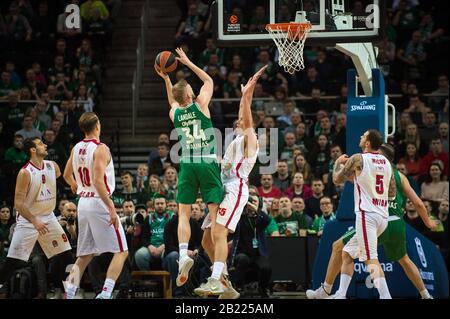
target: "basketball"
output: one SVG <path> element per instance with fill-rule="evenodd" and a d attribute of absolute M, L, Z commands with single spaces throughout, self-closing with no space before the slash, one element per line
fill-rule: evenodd
<path fill-rule="evenodd" d="M 172 52 L 168 51 L 162 51 L 157 55 L 155 60 L 155 64 L 158 68 L 160 70 L 164 73 L 168 73 L 172 72 L 177 68 L 178 62 L 175 57 L 175 56 Z"/>

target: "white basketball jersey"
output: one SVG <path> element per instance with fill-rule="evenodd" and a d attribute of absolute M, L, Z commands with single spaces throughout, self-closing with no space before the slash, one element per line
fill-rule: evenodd
<path fill-rule="evenodd" d="M 103 144 L 94 139 L 90 140 L 84 140 L 76 144 L 73 150 L 73 160 L 72 164 L 77 184 L 77 194 L 81 197 L 99 197 L 99 194 L 94 185 L 94 153 L 98 146 Z M 115 189 L 115 177 L 112 157 L 105 170 L 105 174 L 103 177 L 104 182 L 109 195 L 113 193 Z"/>
<path fill-rule="evenodd" d="M 363 168 L 361 174 L 355 178 L 354 192 L 355 204 L 355 212 L 362 212 L 377 213 L 388 219 L 388 209 L 389 205 L 388 200 L 388 193 L 392 171 L 390 162 L 382 154 L 368 153 L 362 153 L 363 163 Z"/>
<path fill-rule="evenodd" d="M 28 208 L 32 215 L 46 215 L 52 213 L 56 205 L 57 188 L 56 187 L 56 171 L 53 162 L 44 160 L 41 168 L 37 167 L 29 161 L 23 168 L 29 172 L 31 178 L 29 188 L 25 200 Z"/>
<path fill-rule="evenodd" d="M 259 145 L 257 143 L 257 148 L 255 154 L 251 157 L 246 158 L 244 155 L 244 145 L 245 135 L 238 135 L 228 146 L 222 161 L 222 170 L 221 174 L 223 183 L 230 182 L 241 178 L 247 181 L 249 175 L 253 168 L 256 161 L 259 149 Z"/>

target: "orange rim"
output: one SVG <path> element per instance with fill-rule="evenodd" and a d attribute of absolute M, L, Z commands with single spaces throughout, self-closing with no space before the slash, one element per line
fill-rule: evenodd
<path fill-rule="evenodd" d="M 266 26 L 266 30 L 269 31 L 280 31 L 284 33 L 288 33 L 289 31 L 289 35 L 288 35 L 290 39 L 299 38 L 303 37 L 304 34 L 312 28 L 312 26 L 310 22 L 306 22 L 300 23 L 292 22 L 290 23 L 281 23 L 267 24 Z"/>

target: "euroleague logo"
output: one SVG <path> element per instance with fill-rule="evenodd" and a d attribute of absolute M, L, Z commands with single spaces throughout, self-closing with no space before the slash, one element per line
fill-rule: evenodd
<path fill-rule="evenodd" d="M 229 19 L 229 21 L 231 24 L 235 24 L 238 23 L 238 16 L 236 15 L 231 15 Z"/>

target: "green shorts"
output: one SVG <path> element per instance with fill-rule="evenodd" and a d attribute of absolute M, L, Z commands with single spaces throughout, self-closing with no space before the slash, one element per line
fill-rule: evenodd
<path fill-rule="evenodd" d="M 224 191 L 220 173 L 220 167 L 216 162 L 208 163 L 186 163 L 180 162 L 180 172 L 178 178 L 178 184 L 177 203 L 184 204 L 194 204 L 200 191 L 204 204 L 215 203 L 219 204 L 223 201 Z"/>
<path fill-rule="evenodd" d="M 398 261 L 407 254 L 406 245 L 406 228 L 404 220 L 401 218 L 393 220 L 389 220 L 388 225 L 386 229 L 378 238 L 378 244 L 383 245 L 385 253 L 386 258 L 391 261 Z M 343 234 L 342 239 L 345 246 L 348 242 L 354 235 L 356 231 L 355 229 L 352 229 Z M 390 216 L 391 219 L 396 217 Z"/>

